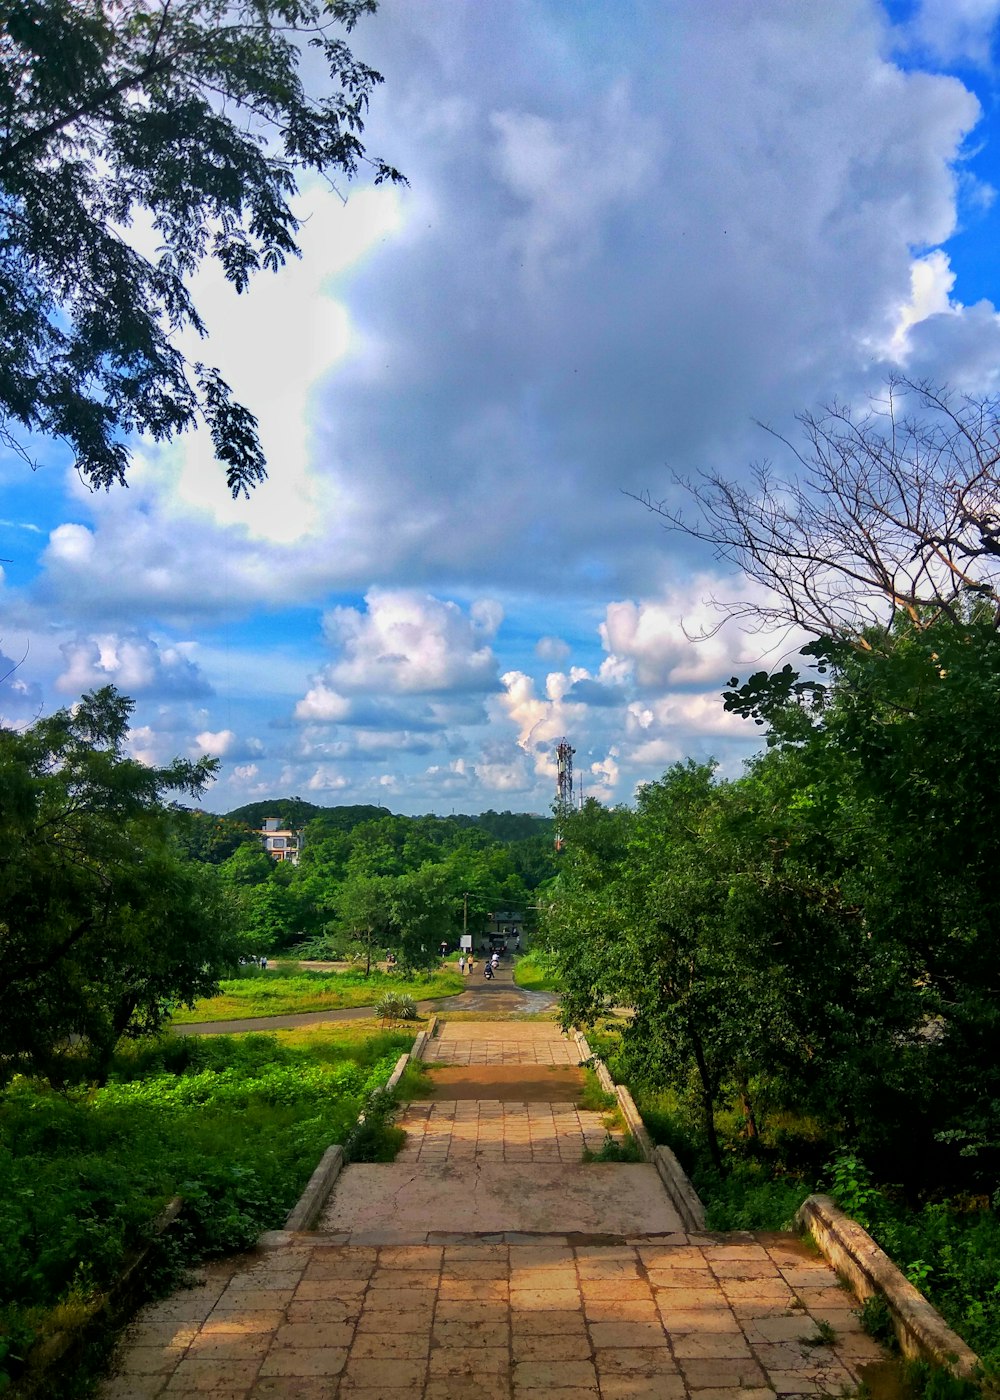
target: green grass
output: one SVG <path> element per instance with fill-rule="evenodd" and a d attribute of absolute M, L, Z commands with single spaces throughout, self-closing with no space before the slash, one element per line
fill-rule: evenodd
<path fill-rule="evenodd" d="M 413 978 L 373 970 L 367 979 L 359 969 L 342 972 L 301 971 L 290 974 L 281 969 L 248 969 L 244 976 L 222 982 L 222 993 L 214 998 L 199 1000 L 192 1009 L 180 1009 L 172 1015 L 174 1023 L 186 1024 L 371 1006 L 387 993 L 406 995 L 418 1000 L 456 995 L 463 990 L 463 978 L 455 971 L 445 970 Z"/>
<path fill-rule="evenodd" d="M 181 1194 L 186 1205 L 171 1238 L 186 1261 L 247 1248 L 263 1229 L 280 1227 L 328 1144 L 346 1139 L 372 1090 L 385 1082 L 399 1055 L 413 1044 L 414 1031 L 372 1032 L 351 1024 L 276 1035 L 170 1037 L 139 1043 L 119 1059 L 107 1087 L 79 1086 L 60 1092 L 18 1077 L 0 1097 L 0 1392 L 32 1343 L 86 1310 L 117 1276 L 128 1253 L 145 1241 L 149 1224 L 170 1197 Z"/>
<path fill-rule="evenodd" d="M 582 1109 L 597 1112 L 604 1112 L 618 1107 L 618 1101 L 616 1095 L 603 1089 L 596 1073 L 593 1069 L 586 1067 L 583 1072 L 584 1076 L 584 1086 L 577 1106 Z"/>
<path fill-rule="evenodd" d="M 526 990 L 557 992 L 562 989 L 555 973 L 547 963 L 542 952 L 532 952 L 515 959 L 513 978 L 516 985 Z"/>

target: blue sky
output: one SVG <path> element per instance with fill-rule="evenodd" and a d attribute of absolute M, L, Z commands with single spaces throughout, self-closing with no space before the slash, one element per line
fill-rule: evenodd
<path fill-rule="evenodd" d="M 791 430 L 795 413 L 839 397 L 860 401 L 895 369 L 975 394 L 995 394 L 1000 366 L 1000 127 L 996 62 L 1000 0 L 918 0 L 914 2 L 663 0 L 386 0 L 354 33 L 354 50 L 385 73 L 367 131 L 368 146 L 407 172 L 407 191 L 353 185 L 346 203 L 319 184 L 301 191 L 303 259 L 238 299 L 208 270 L 194 288 L 212 331 L 211 356 L 259 418 L 271 476 L 250 502 L 232 502 L 206 442 L 192 436 L 160 449 L 140 442 L 129 490 L 89 494 L 58 447 L 30 442 L 39 470 L 0 455 L 0 650 L 15 666 L 0 687 L 0 720 L 19 725 L 108 681 L 136 699 L 134 751 L 151 762 L 209 751 L 223 766 L 206 804 L 220 811 L 257 798 L 294 793 L 321 803 L 380 802 L 398 811 L 546 810 L 554 789 L 554 744 L 567 735 L 588 794 L 621 801 L 679 757 L 713 755 L 733 774 L 758 741 L 753 727 L 723 713 L 718 693 L 730 676 L 789 659 L 803 638 L 722 627 L 710 600 L 753 598 L 751 584 L 723 574 L 710 552 L 665 531 L 628 493 L 668 494 L 671 470 L 723 469 L 736 478 L 772 449 L 755 420 Z"/>

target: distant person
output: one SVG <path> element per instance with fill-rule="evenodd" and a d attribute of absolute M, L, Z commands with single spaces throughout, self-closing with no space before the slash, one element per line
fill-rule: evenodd
<path fill-rule="evenodd" d="M 474 972 L 475 964 L 474 955 L 470 949 L 467 962 L 468 970 L 470 975 Z"/>
<path fill-rule="evenodd" d="M 459 956 L 458 964 L 460 973 L 464 976 L 465 974 L 465 958 L 464 953 Z"/>
<path fill-rule="evenodd" d="M 262 956 L 260 960 L 260 966 L 262 970 L 266 970 L 268 966 L 268 960 L 266 956 Z"/>

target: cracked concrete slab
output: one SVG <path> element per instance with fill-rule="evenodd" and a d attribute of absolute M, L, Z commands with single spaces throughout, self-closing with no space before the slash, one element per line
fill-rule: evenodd
<path fill-rule="evenodd" d="M 440 1231 L 462 1230 L 469 1233 L 522 1232 L 596 1233 L 631 1236 L 683 1231 L 681 1220 L 664 1191 L 655 1168 L 647 1164 L 600 1163 L 572 1165 L 562 1162 L 503 1163 L 478 1160 L 470 1162 L 359 1164 L 345 1168 L 317 1228 L 322 1231 L 395 1232 L 407 1237 Z"/>

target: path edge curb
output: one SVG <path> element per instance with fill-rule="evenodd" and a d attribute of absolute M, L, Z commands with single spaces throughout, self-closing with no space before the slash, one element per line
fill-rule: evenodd
<path fill-rule="evenodd" d="M 795 1224 L 800 1233 L 808 1233 L 822 1254 L 861 1302 L 877 1294 L 885 1298 L 902 1354 L 908 1358 L 929 1360 L 950 1370 L 964 1379 L 973 1379 L 981 1370 L 981 1360 L 952 1329 L 861 1226 L 838 1207 L 828 1195 L 815 1194 L 808 1197 L 795 1216 Z"/>
<path fill-rule="evenodd" d="M 264 1232 L 257 1243 L 260 1248 L 272 1248 L 285 1235 L 312 1231 L 345 1164 L 344 1150 L 340 1144 L 331 1144 L 325 1151 L 296 1204 L 289 1213 L 281 1230 Z M 420 1059 L 427 1041 L 434 1031 L 437 1019 L 435 1014 L 426 1029 L 418 1034 L 409 1052 L 400 1056 L 388 1080 L 379 1092 L 390 1093 L 395 1090 L 403 1073 L 410 1062 Z M 365 1117 L 361 1114 L 358 1121 Z"/>
<path fill-rule="evenodd" d="M 603 1089 L 616 1095 L 623 1116 L 646 1161 L 655 1166 L 668 1197 L 679 1215 L 686 1230 L 690 1232 L 702 1232 L 705 1227 L 704 1207 L 694 1187 L 673 1151 L 667 1146 L 654 1146 L 629 1090 L 615 1082 L 606 1064 L 594 1054 L 584 1033 L 574 1028 L 574 1037 L 582 1060 L 591 1064 Z"/>

